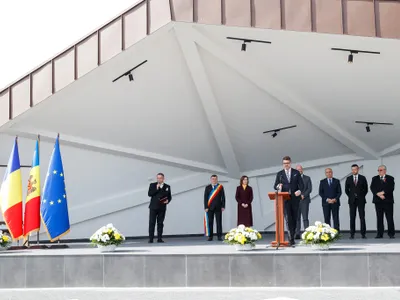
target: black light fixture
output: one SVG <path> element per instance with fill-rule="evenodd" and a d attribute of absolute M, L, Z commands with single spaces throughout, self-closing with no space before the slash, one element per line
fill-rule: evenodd
<path fill-rule="evenodd" d="M 266 131 L 263 132 L 263 134 L 270 133 L 272 132 L 272 135 L 271 135 L 274 139 L 278 134 L 278 132 L 289 129 L 296 127 L 298 126 L 296 125 L 290 125 L 292 126 L 283 127 L 279 128 Z"/>
<path fill-rule="evenodd" d="M 244 38 L 228 37 L 227 38 L 227 39 L 234 40 L 242 41 L 243 42 L 241 46 L 241 51 L 246 51 L 247 47 L 247 44 L 245 43 L 261 43 L 270 44 L 273 42 L 261 40 L 248 39 Z"/>
<path fill-rule="evenodd" d="M 133 76 L 132 71 L 138 68 L 147 62 L 147 60 L 146 60 L 141 63 L 137 65 L 131 69 L 127 71 L 118 77 L 113 80 L 112 82 L 115 82 L 123 77 L 128 76 L 129 81 L 134 81 L 134 77 Z"/>
<path fill-rule="evenodd" d="M 354 122 L 360 124 L 364 124 L 366 125 L 365 130 L 366 128 L 366 132 L 370 132 L 371 130 L 370 126 L 375 125 L 387 125 L 391 126 L 395 124 L 391 123 L 381 122 L 363 121 L 356 121 Z"/>
<path fill-rule="evenodd" d="M 380 54 L 380 52 L 371 51 L 357 50 L 353 49 L 335 48 L 331 48 L 331 50 L 336 51 L 341 51 L 350 52 L 348 56 L 348 63 L 353 63 L 354 59 L 354 54 L 364 53 L 367 54 Z"/>

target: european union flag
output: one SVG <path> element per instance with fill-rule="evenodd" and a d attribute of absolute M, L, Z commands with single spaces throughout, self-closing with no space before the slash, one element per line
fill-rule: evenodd
<path fill-rule="evenodd" d="M 59 137 L 57 137 L 50 161 L 43 189 L 41 208 L 41 217 L 49 236 L 51 242 L 56 241 L 69 232 L 70 228 L 65 182 L 64 173 L 60 149 L 59 142 Z"/>

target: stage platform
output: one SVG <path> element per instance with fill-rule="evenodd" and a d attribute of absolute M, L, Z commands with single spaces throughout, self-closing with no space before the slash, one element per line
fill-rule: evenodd
<path fill-rule="evenodd" d="M 306 246 L 299 245 L 295 248 L 282 248 L 278 250 L 266 245 L 273 237 L 267 235 L 252 252 L 237 252 L 233 246 L 226 245 L 219 241 L 208 242 L 203 238 L 165 238 L 166 244 L 148 244 L 146 240 L 128 241 L 115 252 L 102 254 L 88 244 L 70 244 L 70 249 L 26 250 L 0 252 L 0 288 L 64 288 L 91 287 L 95 288 L 110 287 L 118 288 L 123 287 L 172 287 L 176 288 L 187 287 L 385 287 L 400 286 L 400 240 L 383 239 L 349 240 L 345 237 L 328 251 L 316 251 Z"/>

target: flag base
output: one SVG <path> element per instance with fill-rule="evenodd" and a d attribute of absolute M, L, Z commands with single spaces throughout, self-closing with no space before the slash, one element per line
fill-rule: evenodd
<path fill-rule="evenodd" d="M 29 246 L 29 249 L 48 249 L 49 247 L 45 245 L 41 244 L 37 244 Z"/>
<path fill-rule="evenodd" d="M 7 250 L 11 251 L 20 250 L 25 250 L 29 248 L 25 246 L 12 246 L 7 249 Z"/>
<path fill-rule="evenodd" d="M 52 245 L 47 248 L 51 249 L 64 249 L 69 248 L 69 246 L 65 244 L 54 244 L 56 245 Z"/>

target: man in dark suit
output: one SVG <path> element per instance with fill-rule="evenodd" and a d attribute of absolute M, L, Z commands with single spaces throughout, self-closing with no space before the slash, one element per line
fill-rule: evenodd
<path fill-rule="evenodd" d="M 309 228 L 309 221 L 308 217 L 309 213 L 309 207 L 311 199 L 310 200 L 310 195 L 312 191 L 312 184 L 311 180 L 309 176 L 303 174 L 303 169 L 301 165 L 297 165 L 296 168 L 299 172 L 302 178 L 304 185 L 304 189 L 302 190 L 301 199 L 299 205 L 299 207 L 296 228 L 296 234 L 295 238 L 300 240 L 301 223 L 301 219 L 303 219 L 303 223 L 304 231 L 308 226 Z"/>
<path fill-rule="evenodd" d="M 345 183 L 345 192 L 348 197 L 349 210 L 350 214 L 350 239 L 354 239 L 355 229 L 355 224 L 357 209 L 359 214 L 360 222 L 360 229 L 362 238 L 365 239 L 366 237 L 365 207 L 366 201 L 366 196 L 368 192 L 368 184 L 366 179 L 363 175 L 359 174 L 359 167 L 356 163 L 351 166 L 352 175 L 348 176 Z"/>
<path fill-rule="evenodd" d="M 214 216 L 215 216 L 217 228 L 217 236 L 219 241 L 222 241 L 222 213 L 225 209 L 225 196 L 224 189 L 222 185 L 218 183 L 218 179 L 217 175 L 211 175 L 211 183 L 205 187 L 204 198 L 205 219 L 204 223 L 205 227 L 205 233 L 208 237 L 208 241 L 213 241 L 213 234 Z"/>
<path fill-rule="evenodd" d="M 285 202 L 285 212 L 287 217 L 289 236 L 289 241 L 291 246 L 295 245 L 294 239 L 298 213 L 299 208 L 299 204 L 304 186 L 303 181 L 299 172 L 295 169 L 291 168 L 291 159 L 288 155 L 283 158 L 283 170 L 279 171 L 276 176 L 276 179 L 274 184 L 274 188 L 282 192 L 288 192 L 290 195 L 290 199 Z"/>
<path fill-rule="evenodd" d="M 157 242 L 160 243 L 165 243 L 162 239 L 163 230 L 167 204 L 170 203 L 171 199 L 172 199 L 170 186 L 164 182 L 164 173 L 157 173 L 157 182 L 151 183 L 149 187 L 148 196 L 151 197 L 149 208 L 150 212 L 149 221 L 149 243 L 153 243 L 155 226 L 157 220 L 157 233 L 158 237 Z"/>
<path fill-rule="evenodd" d="M 320 181 L 319 194 L 322 200 L 322 204 L 324 217 L 324 223 L 331 225 L 331 215 L 333 220 L 333 226 L 336 230 L 340 231 L 339 213 L 340 201 L 340 197 L 342 193 L 341 185 L 339 180 L 333 177 L 333 172 L 331 168 L 327 168 L 325 171 L 326 178 Z"/>
<path fill-rule="evenodd" d="M 383 215 L 385 214 L 387 222 L 388 228 L 388 234 L 390 238 L 394 238 L 395 232 L 395 227 L 393 217 L 393 213 L 394 199 L 393 194 L 395 187 L 395 182 L 394 177 L 386 174 L 386 166 L 382 165 L 378 167 L 378 171 L 379 175 L 373 177 L 370 188 L 373 195 L 373 202 L 375 205 L 377 220 L 377 234 L 376 238 L 382 238 L 384 231 L 384 226 Z"/>

